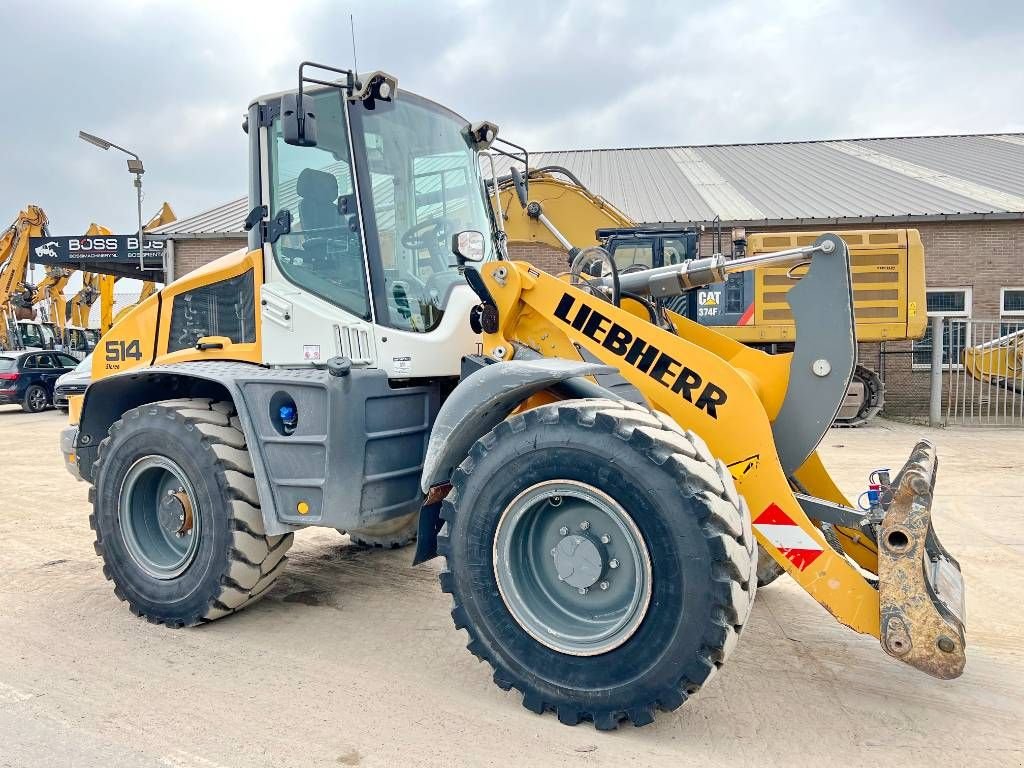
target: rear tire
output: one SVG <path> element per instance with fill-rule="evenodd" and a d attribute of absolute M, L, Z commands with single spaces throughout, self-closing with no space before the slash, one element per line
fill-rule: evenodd
<path fill-rule="evenodd" d="M 94 510 L 89 522 L 96 534 L 95 549 L 104 561 L 103 574 L 115 584 L 115 596 L 128 603 L 131 612 L 154 623 L 177 627 L 193 625 L 225 616 L 261 598 L 283 570 L 293 535 L 266 536 L 250 458 L 232 404 L 204 399 L 183 399 L 147 404 L 123 414 L 100 445 L 94 472 L 96 483 L 90 492 Z"/>
<path fill-rule="evenodd" d="M 438 551 L 447 559 L 440 585 L 453 596 L 455 626 L 469 631 L 469 650 L 494 668 L 494 682 L 506 691 L 513 686 L 523 694 L 523 706 L 535 712 L 555 711 L 564 724 L 593 721 L 598 729 L 614 729 L 627 718 L 639 727 L 653 721 L 656 710 L 673 711 L 705 684 L 732 651 L 751 609 L 756 588 L 756 555 L 749 513 L 724 463 L 715 460 L 699 437 L 678 427 L 671 419 L 628 402 L 596 399 L 559 402 L 510 417 L 478 441 L 452 477 L 453 488 L 441 507 L 446 526 L 438 540 Z M 532 502 L 539 490 L 559 487 L 580 489 L 595 502 L 589 507 L 577 497 L 554 495 Z M 639 623 L 630 618 L 638 610 L 630 580 L 648 590 Z M 519 546 L 506 529 L 509 516 L 524 523 Z M 604 617 L 616 610 L 627 618 L 610 627 Z M 619 603 L 613 601 L 616 588 L 627 596 Z M 526 501 L 538 505 L 523 512 Z"/>
<path fill-rule="evenodd" d="M 44 387 L 37 384 L 33 384 L 28 387 L 23 397 L 22 406 L 23 411 L 30 413 L 37 413 L 43 411 L 47 406 L 49 402 L 49 397 Z"/>
<path fill-rule="evenodd" d="M 418 510 L 407 515 L 357 530 L 347 531 L 352 543 L 361 547 L 370 548 L 395 549 L 409 545 L 416 540 L 418 530 L 419 514 Z"/>

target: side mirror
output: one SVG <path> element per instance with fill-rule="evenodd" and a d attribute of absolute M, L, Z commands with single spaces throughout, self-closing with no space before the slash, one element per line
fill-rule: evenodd
<path fill-rule="evenodd" d="M 528 193 L 525 180 L 523 175 L 517 168 L 513 167 L 511 173 L 512 178 L 520 204 L 525 209 L 528 204 Z"/>
<path fill-rule="evenodd" d="M 457 258 L 460 267 L 469 262 L 481 262 L 485 254 L 485 243 L 483 234 L 479 231 L 467 230 L 453 235 L 451 250 Z"/>
<path fill-rule="evenodd" d="M 281 123 L 283 138 L 286 144 L 304 147 L 313 147 L 317 145 L 317 126 L 312 97 L 305 95 L 301 96 L 301 104 L 299 94 L 289 93 L 281 97 L 280 104 Z"/>

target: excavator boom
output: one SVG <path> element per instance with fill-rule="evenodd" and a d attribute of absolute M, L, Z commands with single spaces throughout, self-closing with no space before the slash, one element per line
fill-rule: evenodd
<path fill-rule="evenodd" d="M 18 346 L 20 336 L 16 324 L 17 319 L 31 318 L 35 289 L 27 284 L 27 274 L 30 238 L 46 235 L 48 220 L 44 211 L 36 205 L 29 205 L 22 211 L 0 239 L 0 311 L 3 315 L 0 325 L 0 349 L 10 349 Z"/>

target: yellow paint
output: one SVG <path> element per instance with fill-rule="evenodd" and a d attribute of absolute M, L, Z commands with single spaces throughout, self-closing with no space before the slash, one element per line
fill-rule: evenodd
<path fill-rule="evenodd" d="M 205 265 L 170 284 L 159 293 L 163 303 L 160 320 L 157 363 L 174 363 L 195 360 L 238 360 L 258 364 L 262 362 L 261 343 L 261 318 L 259 293 L 263 280 L 262 251 L 231 253 Z M 168 351 L 173 302 L 175 297 L 200 287 L 240 276 L 252 270 L 256 295 L 254 301 L 255 341 L 251 343 L 233 343 L 226 336 L 217 338 L 223 345 L 223 349 L 210 349 L 203 351 L 192 348 L 172 352 Z M 121 326 L 119 322 L 115 330 Z"/>
<path fill-rule="evenodd" d="M 913 229 L 887 229 L 883 230 L 854 230 L 836 233 L 847 243 L 850 251 L 857 339 L 863 342 L 922 338 L 927 318 L 916 314 L 916 305 L 924 302 L 925 288 L 923 248 L 918 231 Z M 747 343 L 793 341 L 797 332 L 785 293 L 797 282 L 788 276 L 793 265 L 760 268 L 754 271 L 754 313 L 749 326 L 722 327 L 722 332 Z M 748 256 L 774 252 L 813 243 L 822 232 L 767 232 L 750 235 L 747 245 Z"/>
<path fill-rule="evenodd" d="M 630 219 L 606 200 L 578 186 L 545 174 L 530 179 L 528 189 L 529 199 L 540 203 L 546 216 L 573 245 L 580 247 L 598 244 L 594 231 L 599 228 L 635 226 Z M 543 243 L 558 248 L 563 248 L 558 240 L 538 221 L 529 217 L 521 207 L 513 187 L 501 191 L 500 196 L 504 226 L 510 242 Z"/>
<path fill-rule="evenodd" d="M 551 356 L 579 359 L 574 343 L 607 364 L 614 365 L 625 379 L 638 388 L 653 406 L 703 437 L 713 453 L 727 463 L 744 462 L 737 484 L 755 517 L 774 502 L 822 547 L 823 553 L 802 572 L 758 533 L 761 546 L 787 570 L 797 583 L 841 622 L 862 633 L 879 636 L 879 595 L 850 562 L 833 551 L 802 509 L 778 460 L 769 415 L 777 411 L 786 387 L 777 380 L 785 359 L 765 355 L 683 318 L 673 318 L 679 334 L 673 334 L 539 271 L 520 261 L 482 266 L 483 277 L 497 304 L 500 318 L 498 332 L 483 335 L 485 353 L 500 345 L 510 350 L 514 341 Z M 557 318 L 555 311 L 565 293 L 571 295 L 577 307 L 586 305 L 698 374 L 704 383 L 712 382 L 727 393 L 727 402 L 717 407 L 715 417 L 653 379 L 598 342 Z M 495 280 L 492 273 L 501 266 L 511 267 L 501 285 Z"/>
<path fill-rule="evenodd" d="M 84 399 L 84 395 L 68 395 L 68 421 L 69 425 L 76 425 L 80 423 L 81 410 Z"/>

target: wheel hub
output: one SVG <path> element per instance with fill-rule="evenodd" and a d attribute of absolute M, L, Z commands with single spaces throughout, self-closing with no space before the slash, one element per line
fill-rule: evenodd
<path fill-rule="evenodd" d="M 182 574 L 192 563 L 199 548 L 200 518 L 194 501 L 196 497 L 184 471 L 178 464 L 166 456 L 150 455 L 137 460 L 127 472 L 121 486 L 118 501 L 118 518 L 121 535 L 127 552 L 138 567 L 150 576 L 162 580 L 172 579 Z"/>
<path fill-rule="evenodd" d="M 166 531 L 178 537 L 184 536 L 191 533 L 193 528 L 193 511 L 191 502 L 183 488 L 168 490 L 161 504 L 158 514 L 160 525 Z"/>
<path fill-rule="evenodd" d="M 557 651 L 582 657 L 604 653 L 621 645 L 637 630 L 645 614 L 651 597 L 651 568 L 648 550 L 639 530 L 626 511 L 610 496 L 591 486 L 571 480 L 553 480 L 540 483 L 524 491 L 509 504 L 499 520 L 494 539 L 494 570 L 500 594 L 515 621 L 536 640 Z"/>
<path fill-rule="evenodd" d="M 598 582 L 606 565 L 605 560 L 596 543 L 587 537 L 580 535 L 572 534 L 562 538 L 551 552 L 559 580 L 578 589 L 586 589 Z"/>

